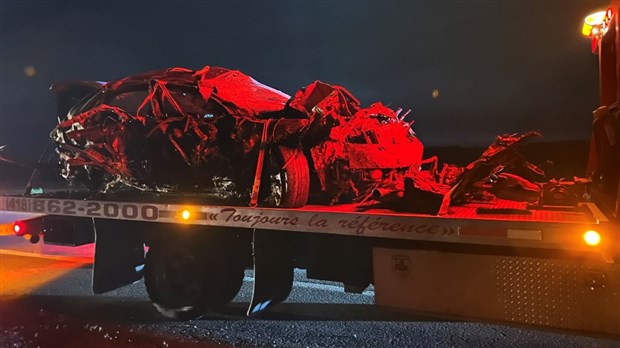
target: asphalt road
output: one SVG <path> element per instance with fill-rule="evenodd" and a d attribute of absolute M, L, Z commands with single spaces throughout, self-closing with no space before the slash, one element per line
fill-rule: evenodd
<path fill-rule="evenodd" d="M 357 295 L 344 294 L 339 284 L 306 280 L 303 271 L 296 271 L 295 287 L 289 299 L 258 318 L 246 318 L 244 314 L 251 295 L 252 272 L 247 272 L 242 290 L 230 306 L 220 312 L 190 322 L 176 322 L 161 317 L 148 301 L 143 281 L 104 295 L 92 295 L 90 289 L 90 258 L 92 245 L 73 248 L 38 244 L 33 246 L 19 237 L 1 236 L 0 244 L 0 347 L 100 347 L 104 346 L 125 347 L 415 347 L 504 347 L 508 346 L 531 347 L 620 347 L 620 341 L 616 340 L 502 326 L 443 320 L 384 311 L 373 306 L 373 289 Z"/>

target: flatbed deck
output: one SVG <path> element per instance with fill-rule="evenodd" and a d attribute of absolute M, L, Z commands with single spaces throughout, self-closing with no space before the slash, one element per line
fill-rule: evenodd
<path fill-rule="evenodd" d="M 607 261 L 620 253 L 620 244 L 605 215 L 593 203 L 583 203 L 576 207 L 529 207 L 524 203 L 499 200 L 486 203 L 475 203 L 450 207 L 447 214 L 438 216 L 397 212 L 386 209 L 365 209 L 361 211 L 357 205 L 349 204 L 328 206 L 322 205 L 308 205 L 297 209 L 255 208 L 242 206 L 145 202 L 142 196 L 131 202 L 126 196 L 123 201 L 105 201 L 81 198 L 75 199 L 34 196 L 0 196 L 0 210 L 56 215 L 167 223 L 176 223 L 330 234 L 438 242 L 504 246 L 579 251 L 601 253 Z M 592 229 L 599 231 L 606 242 L 594 248 L 583 243 L 582 234 Z M 190 214 L 186 219 L 182 218 L 183 210 Z"/>
<path fill-rule="evenodd" d="M 306 211 L 329 212 L 362 212 L 368 214 L 392 215 L 425 218 L 458 219 L 517 221 L 560 223 L 598 223 L 599 218 L 606 220 L 603 214 L 594 204 L 582 204 L 578 206 L 531 206 L 526 203 L 503 200 L 495 200 L 490 202 L 472 203 L 449 207 L 448 212 L 442 215 L 435 215 L 410 213 L 378 208 L 361 210 L 354 204 L 347 204 L 330 206 L 318 205 L 309 205 L 297 209 Z"/>

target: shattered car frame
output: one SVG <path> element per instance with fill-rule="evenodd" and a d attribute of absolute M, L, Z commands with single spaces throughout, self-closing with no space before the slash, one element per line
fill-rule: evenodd
<path fill-rule="evenodd" d="M 431 214 L 445 214 L 449 205 L 499 198 L 533 203 L 539 199 L 544 172 L 524 159 L 516 148 L 527 139 L 539 136 L 537 132 L 499 136 L 480 158 L 466 167 L 446 166 L 438 173 L 438 158 L 423 159 L 423 146 L 411 128 L 413 121 L 404 121 L 409 111 L 393 110 L 378 102 L 365 107 L 344 87 L 316 81 L 297 91 L 293 97 L 267 86 L 236 70 L 207 66 L 198 71 L 182 68 L 172 68 L 144 73 L 105 83 L 89 81 L 56 84 L 51 87 L 58 100 L 59 123 L 50 135 L 56 144 L 62 176 L 71 181 L 78 181 L 95 193 L 111 193 L 138 190 L 146 192 L 192 194 L 204 195 L 233 205 L 270 206 L 287 208 L 304 206 L 311 198 L 315 203 L 330 204 L 353 202 L 362 208 L 379 204 L 397 210 Z M 431 170 L 422 169 L 430 163 Z"/>
<path fill-rule="evenodd" d="M 310 193 L 310 174 L 320 184 L 318 191 L 332 203 L 368 197 L 373 191 L 419 168 L 423 147 L 402 115 L 378 103 L 362 109 L 358 100 L 344 88 L 317 81 L 298 91 L 293 97 L 260 83 L 239 71 L 207 66 L 199 71 L 177 68 L 149 72 L 101 84 L 89 82 L 55 84 L 52 88 L 59 102 L 60 122 L 50 135 L 57 145 L 63 177 L 82 183 L 95 192 L 112 192 L 127 188 L 158 192 L 210 192 L 221 198 L 257 205 L 296 207 L 306 204 Z"/>

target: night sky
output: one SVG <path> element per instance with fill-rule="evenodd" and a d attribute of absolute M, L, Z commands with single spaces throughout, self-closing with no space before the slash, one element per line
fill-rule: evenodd
<path fill-rule="evenodd" d="M 15 157 L 35 161 L 56 121 L 54 102 L 48 88 L 52 82 L 71 79 L 112 80 L 140 72 L 173 66 L 197 69 L 207 65 L 238 69 L 264 83 L 292 95 L 299 88 L 317 79 L 346 87 L 366 105 L 376 101 L 412 110 L 407 120 L 415 119 L 414 128 L 424 145 L 488 145 L 497 134 L 540 129 L 548 141 L 586 139 L 590 136 L 591 114 L 598 104 L 597 57 L 590 52 L 590 42 L 579 34 L 586 14 L 605 8 L 609 1 L 490 1 L 75 1 L 0 0 L 0 145 L 7 144 L 7 152 Z M 440 92 L 433 99 L 433 90 Z"/>

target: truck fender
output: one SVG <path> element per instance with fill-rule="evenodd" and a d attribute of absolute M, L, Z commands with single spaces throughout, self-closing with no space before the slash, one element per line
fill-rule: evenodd
<path fill-rule="evenodd" d="M 293 283 L 293 271 L 294 267 L 293 258 L 294 249 L 292 233 L 287 231 L 259 230 L 255 229 L 253 233 L 254 282 L 253 283 L 253 293 L 251 302 L 247 312 L 247 316 L 253 316 L 262 312 L 268 308 L 285 300 L 290 293 Z"/>
<path fill-rule="evenodd" d="M 95 251 L 92 284 L 93 293 L 99 294 L 114 290 L 137 281 L 141 279 L 145 261 L 144 239 L 141 232 L 148 223 L 133 221 L 123 221 L 104 219 L 94 219 L 95 239 Z"/>

